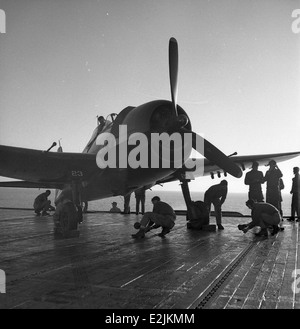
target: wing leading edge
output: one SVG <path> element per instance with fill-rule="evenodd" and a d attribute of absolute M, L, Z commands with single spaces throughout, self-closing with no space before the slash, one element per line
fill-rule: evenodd
<path fill-rule="evenodd" d="M 237 164 L 244 170 L 251 167 L 253 161 L 257 161 L 261 165 L 266 165 L 269 161 L 273 159 L 277 162 L 287 161 L 299 156 L 300 152 L 290 152 L 286 153 L 279 153 L 256 155 L 236 156 L 232 156 L 231 159 L 233 161 Z M 188 178 L 193 179 L 197 177 L 206 176 L 211 175 L 213 178 L 214 174 L 219 175 L 225 171 L 219 167 L 206 159 L 196 159 L 196 161 L 199 166 L 198 170 L 186 170 Z M 181 173 L 185 171 L 184 169 L 181 169 L 156 183 L 164 183 L 178 180 Z M 192 159 L 188 159 L 188 163 L 192 161 Z"/>

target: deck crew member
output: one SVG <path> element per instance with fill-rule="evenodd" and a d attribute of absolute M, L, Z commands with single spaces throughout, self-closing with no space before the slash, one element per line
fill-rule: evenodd
<path fill-rule="evenodd" d="M 144 214 L 145 212 L 145 189 L 143 186 L 135 191 L 136 205 L 136 215 L 140 214 L 139 213 L 139 206 L 141 203 L 141 213 Z"/>
<path fill-rule="evenodd" d="M 280 186 L 279 181 L 280 179 L 283 175 L 281 171 L 277 166 L 276 162 L 272 159 L 267 165 L 271 167 L 270 168 L 266 173 L 264 179 L 265 182 L 267 182 L 266 193 L 266 202 L 271 204 L 277 208 L 279 211 L 280 207 Z"/>
<path fill-rule="evenodd" d="M 258 171 L 259 162 L 254 161 L 252 165 L 252 170 L 247 173 L 246 174 L 245 179 L 244 181 L 245 185 L 249 185 L 248 199 L 252 199 L 257 201 L 258 202 L 262 202 L 265 200 L 264 199 L 261 186 L 264 182 L 264 178 L 263 173 L 264 172 Z"/>
<path fill-rule="evenodd" d="M 159 197 L 156 196 L 152 198 L 153 210 L 152 212 L 147 212 L 144 214 L 140 223 L 140 229 L 137 233 L 132 235 L 133 238 L 144 238 L 145 234 L 148 230 L 149 224 L 153 222 L 156 228 L 160 226 L 162 227 L 162 232 L 157 236 L 163 237 L 170 232 L 170 230 L 175 226 L 176 215 L 172 207 L 168 203 L 161 201 Z"/>
<path fill-rule="evenodd" d="M 245 203 L 250 210 L 251 208 L 251 213 L 252 221 L 245 225 L 239 225 L 238 228 L 242 230 L 245 234 L 249 230 L 256 226 L 261 226 L 261 231 L 255 234 L 257 236 L 268 236 L 267 226 L 268 227 L 272 226 L 273 230 L 272 235 L 276 235 L 279 230 L 279 225 L 281 220 L 281 216 L 279 211 L 276 207 L 271 204 L 263 202 L 257 202 L 253 200 L 249 200 Z"/>
<path fill-rule="evenodd" d="M 292 194 L 291 213 L 291 217 L 286 220 L 290 221 L 294 221 L 295 220 L 295 216 L 297 213 L 298 220 L 299 222 L 300 212 L 300 204 L 299 200 L 300 196 L 300 182 L 299 167 L 294 167 L 293 169 L 294 177 L 292 180 L 292 187 L 290 193 Z"/>
<path fill-rule="evenodd" d="M 46 212 L 49 210 L 55 210 L 55 209 L 52 205 L 51 207 L 51 202 L 52 201 L 48 200 L 48 196 L 52 193 L 51 192 L 50 190 L 47 190 L 43 193 L 42 193 L 35 198 L 33 206 L 35 212 L 39 217 L 41 210 L 42 212 L 42 217 L 50 214 Z"/>
<path fill-rule="evenodd" d="M 121 213 L 121 209 L 117 207 L 117 202 L 112 202 L 112 208 L 110 210 L 111 213 Z"/>
<path fill-rule="evenodd" d="M 283 217 L 282 202 L 283 200 L 281 190 L 284 189 L 285 186 L 284 185 L 283 179 L 281 177 L 279 180 L 279 207 L 278 209 L 280 213 L 281 217 Z"/>
<path fill-rule="evenodd" d="M 220 183 L 212 186 L 205 192 L 204 197 L 204 202 L 207 208 L 209 213 L 210 213 L 211 209 L 211 204 L 215 205 L 214 206 L 215 211 L 216 221 L 218 228 L 218 229 L 223 230 L 224 228 L 222 225 L 222 212 L 221 208 L 227 196 L 228 186 L 228 184 L 226 180 L 222 180 Z"/>

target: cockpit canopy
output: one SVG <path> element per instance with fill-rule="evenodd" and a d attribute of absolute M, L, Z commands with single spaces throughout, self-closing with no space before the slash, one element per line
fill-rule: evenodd
<path fill-rule="evenodd" d="M 104 126 L 101 126 L 99 123 L 97 126 L 94 130 L 90 139 L 88 143 L 83 151 L 83 153 L 88 153 L 92 145 L 93 145 L 97 138 L 100 133 L 105 132 L 109 132 L 118 114 L 114 113 L 111 113 L 106 117 Z M 98 124 L 98 121 L 97 122 Z"/>

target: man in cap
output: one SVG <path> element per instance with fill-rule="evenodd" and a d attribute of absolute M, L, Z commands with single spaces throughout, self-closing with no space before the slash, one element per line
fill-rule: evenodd
<path fill-rule="evenodd" d="M 262 202 L 265 200 L 264 199 L 261 186 L 264 182 L 264 177 L 262 172 L 258 170 L 259 163 L 255 161 L 254 161 L 252 165 L 252 170 L 247 173 L 244 181 L 245 185 L 249 185 L 249 187 L 248 198 L 251 199 L 255 200 L 258 202 Z"/>
<path fill-rule="evenodd" d="M 121 209 L 117 207 L 117 202 L 112 202 L 112 208 L 110 210 L 111 213 L 121 213 Z"/>
<path fill-rule="evenodd" d="M 300 182 L 299 167 L 294 167 L 293 169 L 294 177 L 292 180 L 292 187 L 290 193 L 292 194 L 291 213 L 291 217 L 286 220 L 290 221 L 294 221 L 295 220 L 295 216 L 297 213 L 298 220 L 296 221 L 299 221 L 300 215 L 300 199 L 299 201 L 300 195 Z"/>
<path fill-rule="evenodd" d="M 213 204 L 214 205 L 216 220 L 217 225 L 219 230 L 223 230 L 224 228 L 221 223 L 222 219 L 222 212 L 221 208 L 223 203 L 224 203 L 227 196 L 228 187 L 227 189 L 228 184 L 226 180 L 222 180 L 220 183 L 212 186 L 205 192 L 204 197 L 204 202 L 206 206 L 209 213 L 210 213 L 211 208 L 211 204 Z"/>
<path fill-rule="evenodd" d="M 272 235 L 277 234 L 280 228 L 278 226 L 281 220 L 281 216 L 278 209 L 272 205 L 268 203 L 262 202 L 257 202 L 253 200 L 248 200 L 246 203 L 247 207 L 251 209 L 251 214 L 252 220 L 250 223 L 243 225 L 238 225 L 238 228 L 245 233 L 249 230 L 256 226 L 260 226 L 261 228 L 260 232 L 259 232 L 254 235 L 259 236 L 263 236 L 267 237 L 268 233 L 267 228 L 271 226 L 273 229 Z"/>
<path fill-rule="evenodd" d="M 275 161 L 276 160 L 273 160 L 269 161 L 268 166 L 270 166 L 270 168 L 266 173 L 264 177 L 264 181 L 267 182 L 266 193 L 266 202 L 271 204 L 277 208 L 278 209 L 280 209 L 280 199 L 281 195 L 280 190 L 280 179 L 283 175 L 281 171 L 278 167 Z"/>

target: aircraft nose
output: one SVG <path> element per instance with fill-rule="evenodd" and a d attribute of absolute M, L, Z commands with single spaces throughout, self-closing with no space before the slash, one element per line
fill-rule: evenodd
<path fill-rule="evenodd" d="M 153 113 L 150 120 L 150 127 L 152 131 L 163 132 L 170 132 L 176 131 L 181 128 L 185 127 L 190 130 L 191 130 L 190 120 L 184 110 L 178 106 L 178 116 L 174 116 L 171 101 L 158 107 Z"/>

